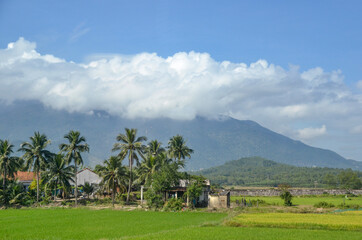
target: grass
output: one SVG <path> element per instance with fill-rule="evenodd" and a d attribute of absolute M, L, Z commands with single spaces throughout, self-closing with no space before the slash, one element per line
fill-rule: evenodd
<path fill-rule="evenodd" d="M 267 213 L 241 214 L 231 220 L 232 221 L 227 222 L 228 225 L 237 226 L 269 227 L 295 228 L 312 229 L 339 230 L 362 231 L 362 211 L 347 211 L 349 212 L 335 213 L 315 214 L 281 213 Z"/>
<path fill-rule="evenodd" d="M 214 227 L 191 227 L 164 232 L 142 236 L 134 237 L 128 239 L 147 240 L 158 239 L 163 240 L 174 239 L 191 240 L 195 239 L 200 240 L 209 240 L 213 239 L 224 240 L 237 240 L 241 239 L 256 240 L 284 240 L 288 239 L 309 240 L 315 239 L 322 240 L 337 240 L 341 239 L 356 240 L 361 240 L 361 232 L 341 231 L 315 230 L 295 229 L 262 228 L 248 228 L 236 227 L 216 226 Z"/>
<path fill-rule="evenodd" d="M 0 239 L 110 239 L 157 233 L 167 231 L 171 229 L 175 230 L 187 227 L 200 225 L 207 222 L 219 222 L 227 215 L 220 213 L 180 212 L 179 213 L 167 212 L 122 211 L 108 209 L 104 210 L 74 209 L 58 209 L 12 209 L 0 211 Z"/>
<path fill-rule="evenodd" d="M 124 211 L 107 209 L 99 210 L 93 210 L 85 208 L 71 209 L 64 208 L 42 209 L 14 209 L 0 210 L 0 239 L 162 239 L 194 239 L 203 240 L 218 239 L 222 240 L 243 239 L 299 239 L 303 240 L 320 239 L 361 239 L 361 211 L 347 212 L 336 214 L 293 214 L 289 213 L 273 214 L 260 213 L 256 214 L 240 214 L 228 221 L 228 215 L 224 213 L 192 212 L 180 212 Z M 225 226 L 229 222 L 236 222 L 240 226 L 249 226 L 247 227 L 235 227 Z M 286 220 L 293 223 L 292 225 L 285 225 Z M 223 221 L 227 222 L 223 225 Z"/>
<path fill-rule="evenodd" d="M 362 196 L 354 197 L 348 197 L 348 199 L 345 198 L 345 196 L 318 195 L 319 196 L 312 195 L 310 196 L 294 196 L 292 200 L 293 205 L 306 205 L 313 206 L 318 203 L 322 201 L 324 201 L 328 203 L 331 203 L 337 206 L 344 203 L 347 205 L 357 205 L 362 206 Z M 283 205 L 283 200 L 278 196 L 271 196 L 263 197 L 265 196 L 252 197 L 246 196 L 247 201 L 252 200 L 250 201 L 259 199 L 264 201 L 268 204 L 273 205 Z M 240 200 L 245 197 L 234 196 L 231 196 L 231 202 L 236 202 L 236 200 L 242 201 Z"/>

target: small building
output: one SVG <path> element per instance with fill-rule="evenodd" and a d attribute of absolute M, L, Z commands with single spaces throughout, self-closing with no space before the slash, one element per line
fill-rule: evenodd
<path fill-rule="evenodd" d="M 230 208 L 230 191 L 223 191 L 223 192 L 216 194 L 210 194 L 209 196 L 208 207 L 211 208 L 217 208 L 215 209 L 222 208 Z"/>
<path fill-rule="evenodd" d="M 188 199 L 185 195 L 187 191 L 187 188 L 190 183 L 190 181 L 189 180 L 181 179 L 179 182 L 178 186 L 175 186 L 169 189 L 165 192 L 165 200 L 169 199 L 170 198 L 176 198 L 176 199 L 180 198 L 184 198 L 186 203 L 188 203 Z M 194 204 L 196 206 L 208 206 L 209 195 L 210 189 L 210 182 L 209 180 L 205 180 L 205 186 L 203 189 L 201 194 Z"/>
<path fill-rule="evenodd" d="M 92 185 L 99 185 L 102 179 L 95 172 L 88 168 L 85 168 L 77 172 L 77 180 L 78 186 L 83 185 L 87 182 Z M 70 183 L 74 186 L 75 186 L 75 181 L 74 183 Z"/>
<path fill-rule="evenodd" d="M 17 171 L 15 175 L 15 179 L 20 183 L 22 183 L 25 188 L 25 190 L 29 190 L 28 189 L 32 181 L 36 179 L 36 174 L 35 176 L 34 172 L 30 172 L 24 171 L 26 172 L 21 171 Z"/>

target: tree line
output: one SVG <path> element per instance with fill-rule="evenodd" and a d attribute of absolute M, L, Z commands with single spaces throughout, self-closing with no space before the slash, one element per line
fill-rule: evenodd
<path fill-rule="evenodd" d="M 51 152 L 47 149 L 51 141 L 44 135 L 36 131 L 29 141 L 23 142 L 18 150 L 24 154 L 20 157 L 14 156 L 15 147 L 7 140 L 0 140 L 0 169 L 2 180 L 2 186 L 0 192 L 0 203 L 5 206 L 15 203 L 31 202 L 32 198 L 37 204 L 43 197 L 54 195 L 54 201 L 58 191 L 62 193 L 63 200 L 72 193 L 71 183 L 75 184 L 74 191 L 75 205 L 78 205 L 78 185 L 77 174 L 79 166 L 83 166 L 83 152 L 89 152 L 90 147 L 86 142 L 85 137 L 81 136 L 80 132 L 73 130 L 64 135 L 65 143 L 60 144 L 58 153 Z M 165 201 L 163 194 L 165 190 L 178 184 L 180 179 L 196 179 L 193 184 L 194 189 L 203 182 L 202 178 L 190 175 L 183 171 L 186 163 L 186 158 L 191 158 L 193 150 L 186 145 L 186 141 L 180 134 L 170 138 L 165 149 L 157 139 L 146 143 L 147 138 L 143 136 L 137 136 L 137 129 L 131 129 L 125 128 L 125 132 L 118 135 L 112 150 L 115 154 L 94 167 L 94 171 L 101 177 L 100 190 L 110 195 L 114 205 L 116 195 L 128 192 L 125 201 L 128 205 L 131 200 L 131 191 L 143 184 L 147 189 L 145 196 L 150 206 L 158 207 L 163 205 Z M 22 186 L 16 180 L 16 171 L 32 171 L 36 177 L 36 197 L 24 191 Z M 88 195 L 93 191 L 93 187 L 86 184 L 82 188 Z M 190 192 L 190 197 L 197 197 L 199 193 Z M 128 161 L 128 166 L 123 165 L 124 160 Z"/>

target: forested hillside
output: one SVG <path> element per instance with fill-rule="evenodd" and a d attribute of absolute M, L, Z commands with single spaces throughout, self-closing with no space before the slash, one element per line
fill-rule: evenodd
<path fill-rule="evenodd" d="M 253 157 L 249 158 L 243 158 L 238 160 L 230 161 L 220 166 L 211 168 L 198 172 L 211 180 L 212 183 L 221 185 L 260 186 L 266 186 L 275 187 L 281 184 L 287 184 L 293 187 L 315 187 L 315 183 L 319 187 L 342 188 L 361 188 L 362 172 L 356 171 L 331 168 L 309 167 L 299 167 L 283 164 L 257 157 Z"/>

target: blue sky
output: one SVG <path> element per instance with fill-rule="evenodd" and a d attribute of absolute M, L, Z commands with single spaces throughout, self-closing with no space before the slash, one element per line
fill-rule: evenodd
<path fill-rule="evenodd" d="M 209 52 L 213 58 L 219 61 L 228 60 L 234 62 L 252 62 L 262 58 L 286 68 L 290 64 L 297 65 L 304 69 L 319 66 L 328 71 L 342 69 L 347 84 L 351 84 L 362 79 L 362 43 L 362 1 L 356 1 L 156 1 L 11 1 L 2 0 L 0 4 L 0 43 L 3 47 L 21 36 L 31 41 L 35 41 L 39 52 L 46 53 L 77 62 L 84 61 L 86 56 L 96 53 L 105 53 L 134 54 L 142 52 L 155 52 L 164 57 L 172 55 L 180 51 Z"/>
<path fill-rule="evenodd" d="M 37 100 L 52 108 L 91 114 L 92 110 L 103 110 L 112 114 L 130 118 L 141 117 L 168 117 L 176 119 L 191 119 L 198 115 L 210 117 L 223 113 L 239 119 L 254 120 L 273 130 L 312 145 L 334 150 L 346 157 L 362 160 L 362 150 L 359 144 L 362 140 L 362 1 L 176 1 L 34 1 L 0 0 L 0 101 Z"/>

